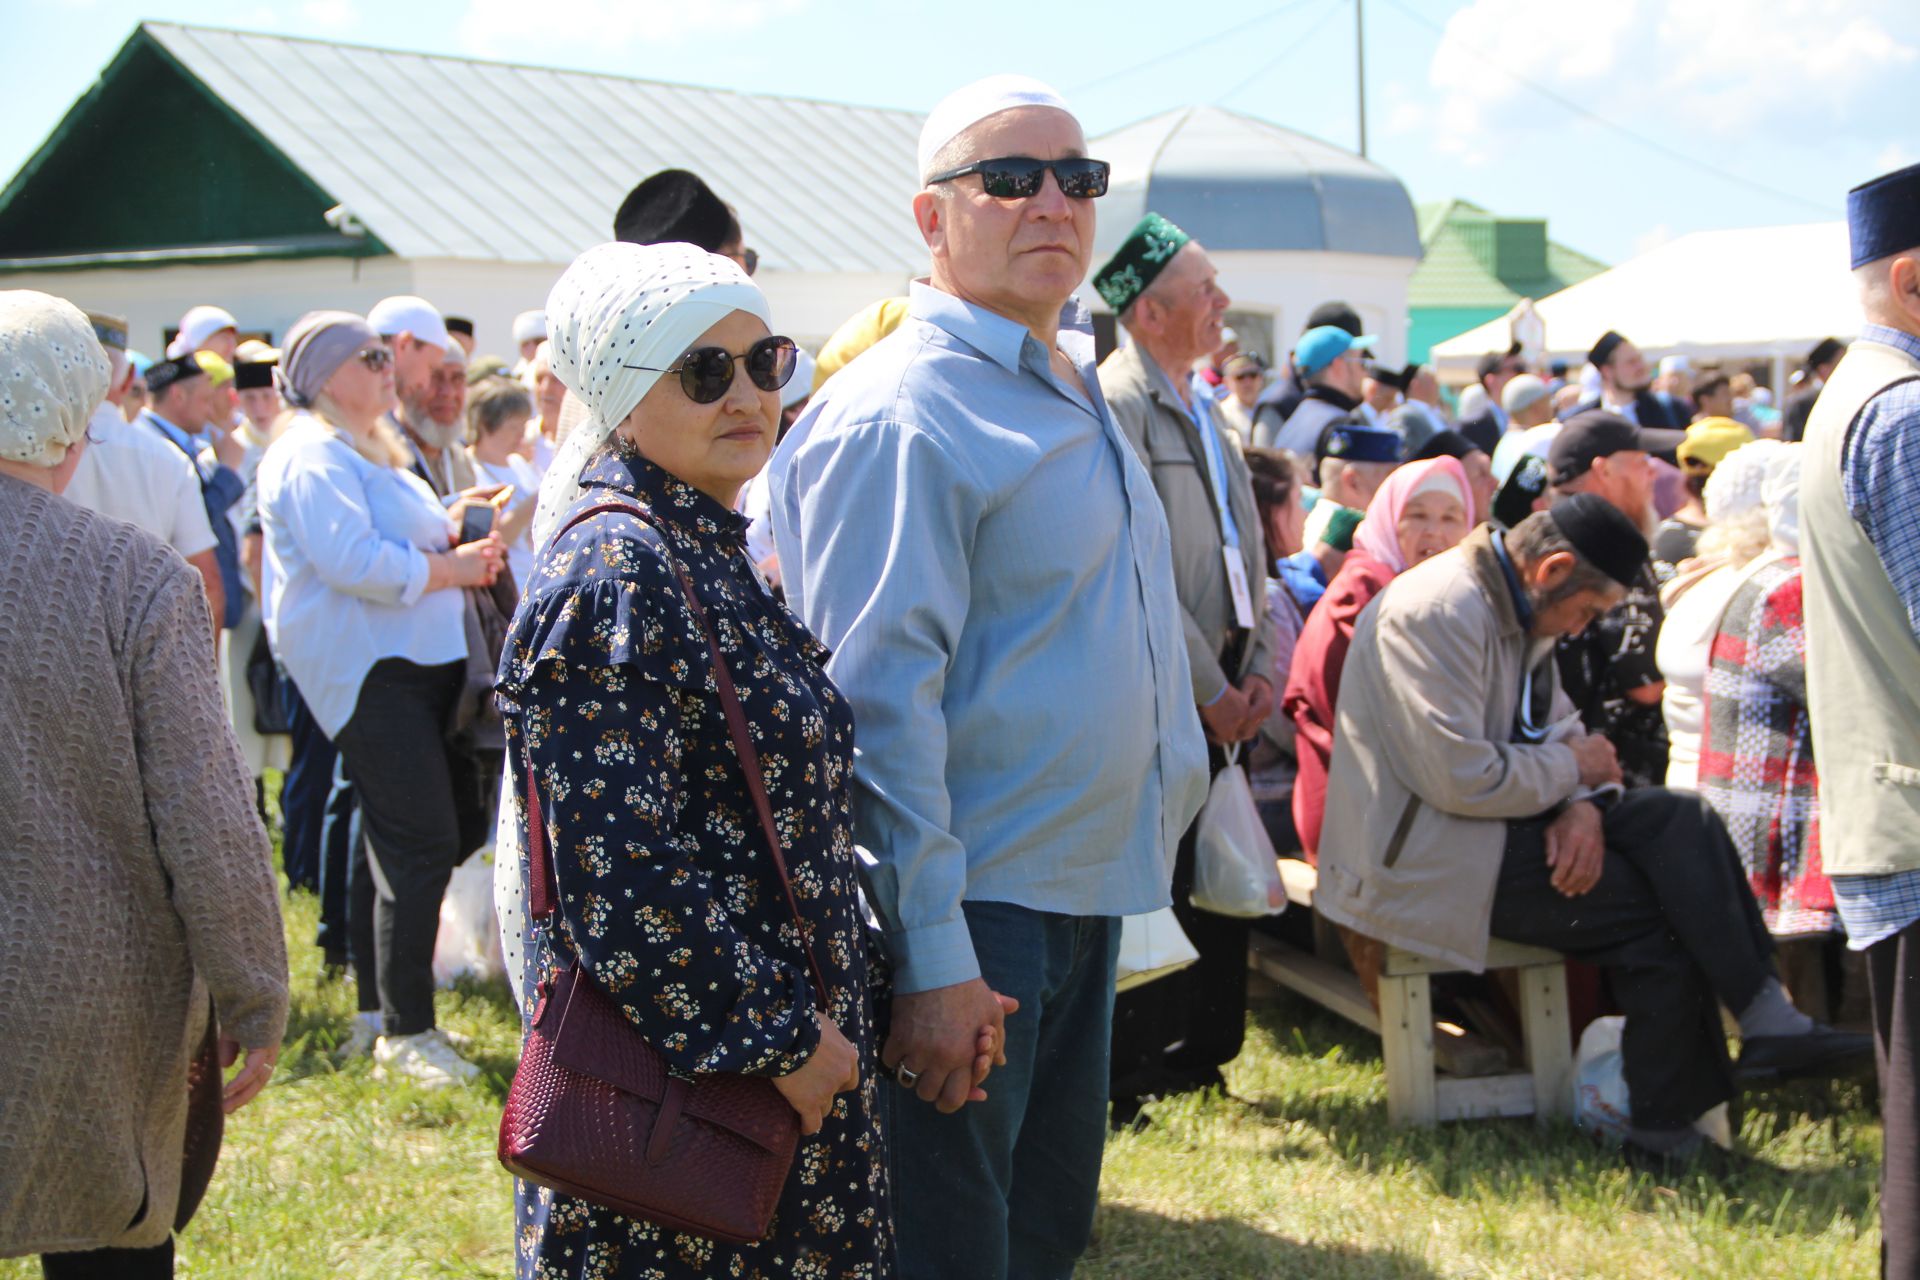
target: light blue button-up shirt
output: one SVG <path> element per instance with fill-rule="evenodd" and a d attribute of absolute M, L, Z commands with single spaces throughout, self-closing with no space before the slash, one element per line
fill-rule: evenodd
<path fill-rule="evenodd" d="M 1086 394 L 1055 375 L 1047 352 L 1023 325 L 916 282 L 903 326 L 835 376 L 783 442 L 770 467 L 775 539 L 790 604 L 834 652 L 828 671 L 852 702 L 856 719 L 856 831 L 866 850 L 867 887 L 894 954 L 897 990 L 908 994 L 968 980 L 980 973 L 960 903 L 992 900 L 1073 916 L 1143 913 L 1168 903 L 1172 854 L 1206 795 L 1206 753 L 1192 705 L 1165 515 L 1147 472 L 1114 422 L 1098 389 L 1089 316 L 1076 302 L 1065 309 L 1057 344 L 1078 369 Z"/>

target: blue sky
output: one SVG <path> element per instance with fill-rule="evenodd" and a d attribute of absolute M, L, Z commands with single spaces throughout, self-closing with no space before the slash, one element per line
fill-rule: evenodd
<path fill-rule="evenodd" d="M 1460 196 L 1506 214 L 1547 216 L 1553 238 L 1612 262 L 1691 230 L 1837 219 L 1848 186 L 1920 157 L 1920 5 L 1908 0 L 1612 0 L 1365 0 L 1369 155 L 1401 178 L 1417 201 Z M 18 7 L 0 51 L 0 173 L 12 175 L 142 19 L 198 23 L 567 67 L 727 88 L 925 110 L 949 89 L 991 71 L 1026 71 L 1063 89 L 1093 135 L 1174 106 L 1214 102 L 1350 147 L 1357 145 L 1354 0 L 1258 0 L 1228 7 L 1120 0 L 1095 5 L 1003 0 L 291 0 L 256 9 L 188 0 L 42 0 Z"/>

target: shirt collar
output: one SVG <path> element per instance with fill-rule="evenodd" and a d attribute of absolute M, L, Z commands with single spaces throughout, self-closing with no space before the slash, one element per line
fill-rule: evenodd
<path fill-rule="evenodd" d="M 605 501 L 605 490 L 637 497 L 644 506 L 688 533 L 743 541 L 748 520 L 711 497 L 669 473 L 628 446 L 616 442 L 615 447 L 601 452 L 589 463 L 580 480 L 587 493 L 581 502 Z"/>
<path fill-rule="evenodd" d="M 1030 331 L 1021 323 L 931 286 L 926 280 L 915 280 L 910 287 L 910 313 L 913 318 L 927 322 L 969 345 L 1011 373 L 1019 373 L 1026 344 L 1034 340 Z M 1069 298 L 1060 313 L 1061 330 L 1091 334 L 1091 315 L 1077 298 Z"/>
<path fill-rule="evenodd" d="M 1861 339 L 1893 347 L 1904 352 L 1915 359 L 1920 359 L 1920 338 L 1901 330 L 1877 324 L 1868 324 L 1863 326 L 1860 335 Z"/>

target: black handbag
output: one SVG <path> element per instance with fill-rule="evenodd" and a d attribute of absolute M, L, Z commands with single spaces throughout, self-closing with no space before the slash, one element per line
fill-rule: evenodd
<path fill-rule="evenodd" d="M 253 700 L 253 723 L 255 732 L 263 736 L 288 735 L 292 731 L 290 706 L 285 695 L 286 689 L 270 647 L 265 627 L 261 625 L 247 660 L 245 675 Z"/>

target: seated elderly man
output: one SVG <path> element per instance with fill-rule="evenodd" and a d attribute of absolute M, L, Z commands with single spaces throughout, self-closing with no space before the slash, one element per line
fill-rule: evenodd
<path fill-rule="evenodd" d="M 1734 1092 L 1718 1007 L 1739 1011 L 1742 1077 L 1814 1073 L 1866 1054 L 1869 1040 L 1823 1027 L 1795 1008 L 1775 975 L 1771 943 L 1724 826 L 1697 795 L 1650 787 L 1621 795 L 1618 762 L 1606 739 L 1586 733 L 1558 684 L 1553 641 L 1582 629 L 1616 603 L 1647 557 L 1646 544 L 1627 517 L 1598 496 L 1576 495 L 1528 517 L 1508 534 L 1482 527 L 1455 549 L 1403 573 L 1358 621 L 1342 684 L 1320 854 L 1319 909 L 1329 919 L 1382 941 L 1479 971 L 1491 936 L 1557 949 L 1601 965 L 1627 1018 L 1622 1050 L 1633 1118 L 1629 1157 L 1656 1164 L 1689 1160 L 1703 1149 L 1692 1122 Z"/>

